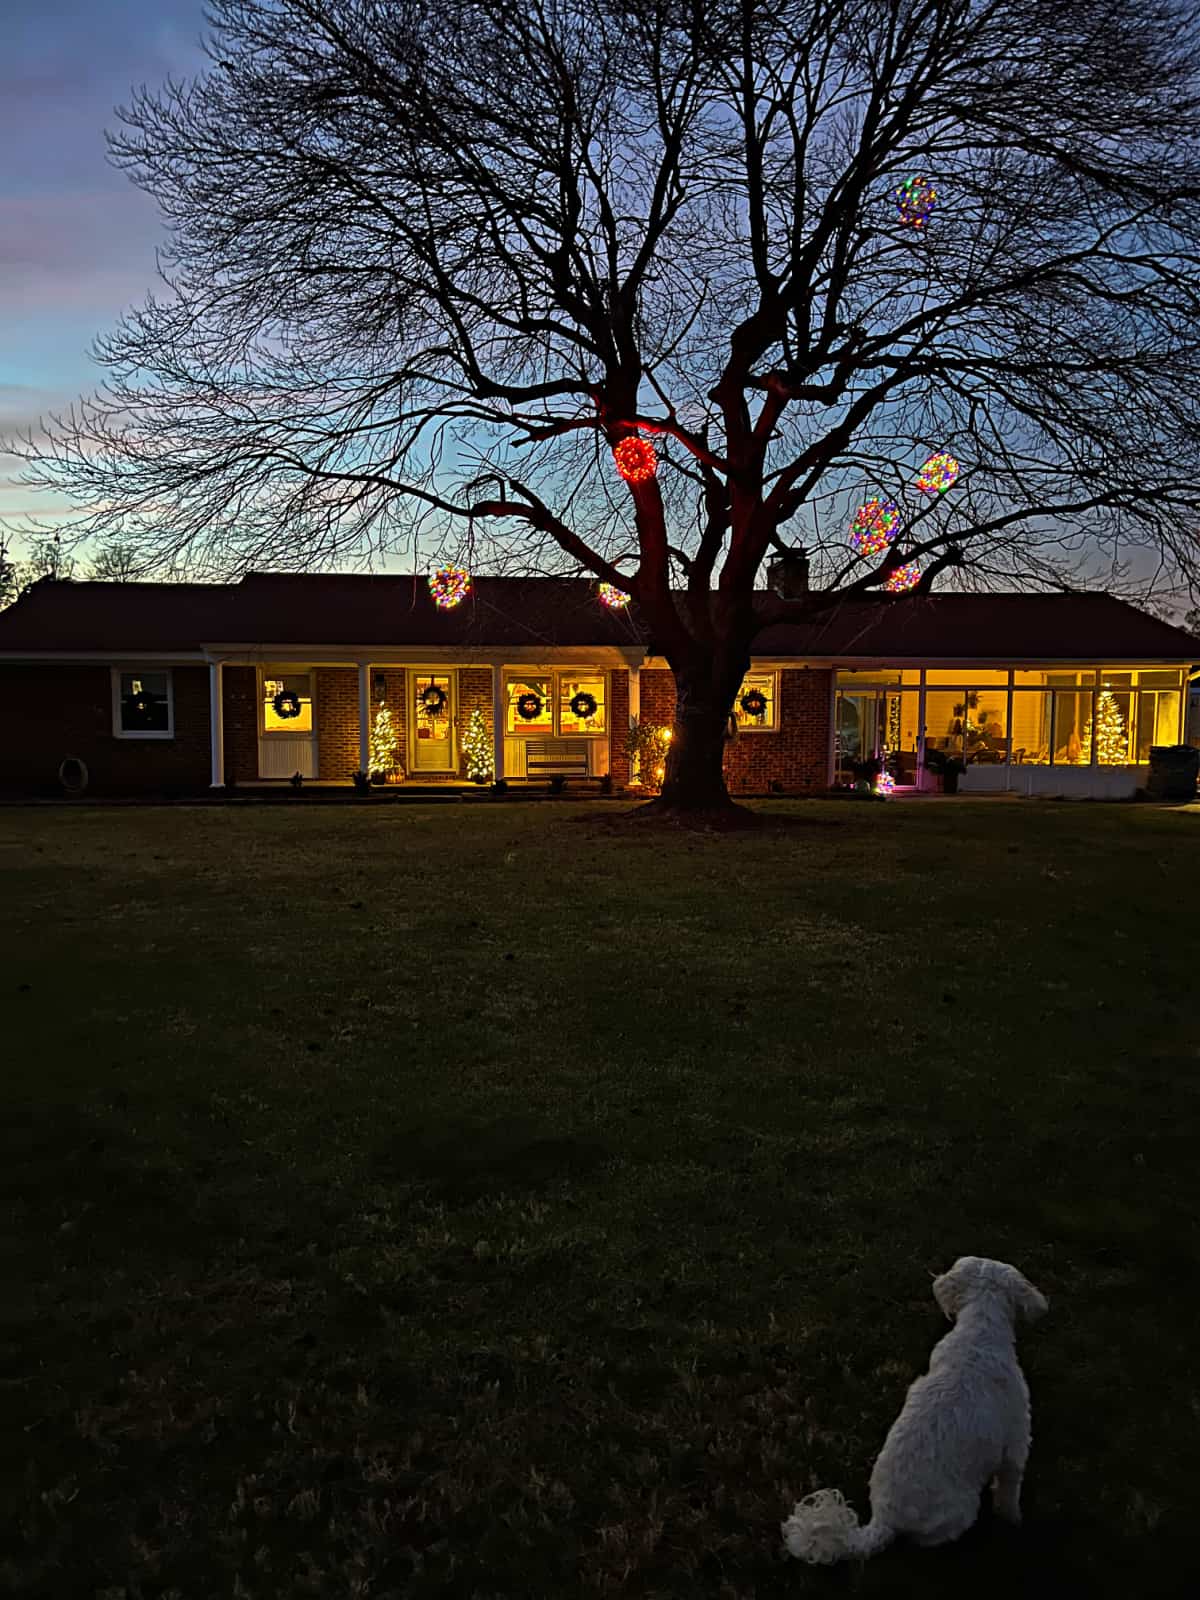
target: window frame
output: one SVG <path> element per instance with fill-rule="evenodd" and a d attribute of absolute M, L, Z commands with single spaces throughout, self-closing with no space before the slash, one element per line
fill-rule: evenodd
<path fill-rule="evenodd" d="M 113 663 L 110 669 L 112 733 L 114 738 L 125 740 L 171 741 L 175 739 L 175 715 L 173 670 L 169 665 L 147 664 L 122 665 Z M 152 673 L 166 676 L 167 726 L 166 730 L 123 729 L 121 717 L 121 680 L 124 675 L 147 676 Z"/>
<path fill-rule="evenodd" d="M 505 669 L 503 676 L 503 701 L 505 713 L 504 738 L 516 740 L 539 739 L 537 738 L 607 740 L 611 737 L 608 725 L 611 717 L 612 682 L 609 668 L 567 665 L 536 668 L 531 667 L 525 672 L 510 668 Z M 562 678 L 585 679 L 590 678 L 602 680 L 604 688 L 603 706 L 606 726 L 603 730 L 574 730 L 563 732 L 561 726 Z M 548 679 L 550 686 L 549 701 L 552 711 L 551 726 L 520 727 L 508 728 L 507 723 L 511 707 L 510 684 L 527 683 L 532 679 Z"/>
<path fill-rule="evenodd" d="M 749 735 L 775 734 L 780 731 L 781 723 L 780 690 L 781 670 L 774 668 L 756 668 L 752 666 L 744 674 L 734 698 L 732 715 L 737 729 L 738 738 Z M 737 714 L 742 695 L 748 692 L 747 684 L 750 679 L 768 679 L 772 682 L 769 703 L 771 721 L 760 724 L 741 721 Z"/>
<path fill-rule="evenodd" d="M 258 738 L 265 740 L 292 739 L 316 739 L 317 721 L 316 670 L 312 668 L 297 668 L 289 663 L 285 669 L 278 666 L 259 666 L 257 682 L 257 722 Z M 266 707 L 267 701 L 265 685 L 268 680 L 285 678 L 290 676 L 299 677 L 306 676 L 309 681 L 310 728 L 300 730 L 293 730 L 285 728 L 267 728 L 266 723 Z"/>

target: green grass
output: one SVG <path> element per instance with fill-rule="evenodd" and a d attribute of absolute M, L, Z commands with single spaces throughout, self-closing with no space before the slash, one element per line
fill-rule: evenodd
<path fill-rule="evenodd" d="M 724 839 L 643 833 L 600 805 L 0 811 L 4 1104 L 0 1111 L 0 1592 L 109 1600 L 324 1597 L 959 1595 L 1176 1593 L 1194 1571 L 1198 1398 L 1196 931 L 1200 914 L 1200 816 L 1176 810 L 962 803 L 776 806 L 788 828 Z M 800 1494 L 831 1484 L 865 1510 L 868 1469 L 909 1383 L 942 1330 L 927 1276 L 967 1251 L 1014 1260 L 1052 1299 L 1051 1315 L 1020 1342 L 1036 1415 L 1023 1532 L 982 1525 L 949 1551 L 894 1551 L 859 1569 L 812 1573 L 782 1555 L 777 1524 Z"/>

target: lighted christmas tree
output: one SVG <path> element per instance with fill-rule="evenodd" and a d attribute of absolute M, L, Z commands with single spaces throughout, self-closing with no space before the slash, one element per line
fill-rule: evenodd
<path fill-rule="evenodd" d="M 477 708 L 471 712 L 463 738 L 462 746 L 468 780 L 479 784 L 490 782 L 494 769 L 491 736 L 486 724 L 483 712 Z"/>
<path fill-rule="evenodd" d="M 1096 710 L 1096 759 L 1099 764 L 1121 765 L 1128 763 L 1128 740 L 1119 707 L 1111 691 L 1104 689 L 1099 694 Z M 1093 724 L 1089 717 L 1082 744 L 1081 761 L 1085 764 L 1091 764 Z"/>
<path fill-rule="evenodd" d="M 381 703 L 377 709 L 369 741 L 368 770 L 372 777 L 386 777 L 400 768 L 397 750 L 397 741 L 390 710 Z"/>

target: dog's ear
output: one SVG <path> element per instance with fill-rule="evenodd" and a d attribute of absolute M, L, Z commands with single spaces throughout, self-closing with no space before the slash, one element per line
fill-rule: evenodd
<path fill-rule="evenodd" d="M 931 1286 L 936 1303 L 951 1322 L 957 1317 L 975 1285 L 977 1275 L 975 1271 L 976 1258 L 964 1257 L 958 1259 L 948 1271 L 935 1278 Z"/>
<path fill-rule="evenodd" d="M 1019 1272 L 1014 1267 L 1010 1287 L 1011 1298 L 1016 1314 L 1029 1323 L 1035 1321 L 1048 1312 L 1049 1303 L 1046 1297 Z"/>

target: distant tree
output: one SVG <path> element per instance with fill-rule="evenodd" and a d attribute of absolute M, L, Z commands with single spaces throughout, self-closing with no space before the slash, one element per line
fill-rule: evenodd
<path fill-rule="evenodd" d="M 136 549 L 131 543 L 117 539 L 112 539 L 98 550 L 91 563 L 88 575 L 92 580 L 127 582 L 136 580 L 142 572 Z"/>
<path fill-rule="evenodd" d="M 1194 635 L 1200 638 L 1200 607 L 1191 608 L 1184 616 L 1184 627 Z"/>
<path fill-rule="evenodd" d="M 204 571 L 265 563 L 310 565 L 417 543 L 507 568 L 570 564 L 630 593 L 675 674 L 679 704 L 659 806 L 687 810 L 729 805 L 721 770 L 726 722 L 760 628 L 886 588 L 900 567 L 921 566 L 919 593 L 960 560 L 968 583 L 1075 583 L 1095 539 L 1144 546 L 1196 577 L 1195 485 L 1200 479 L 1200 122 L 1196 8 L 1170 0 L 424 0 L 211 0 L 213 68 L 197 82 L 137 95 L 112 146 L 116 161 L 160 202 L 174 234 L 164 262 L 172 293 L 134 312 L 99 348 L 109 386 L 25 451 L 34 481 L 71 494 L 84 509 L 76 534 L 122 535 L 143 558 Z M 803 516 L 810 592 L 764 602 L 754 591 L 764 561 Z M 898 503 L 901 535 L 852 552 L 845 535 L 855 505 L 871 499 Z M 914 492 L 915 470 L 936 450 L 957 457 L 963 472 L 946 496 Z M 657 445 L 658 471 L 622 483 L 611 452 L 636 437 Z"/>
<path fill-rule="evenodd" d="M 4 609 L 18 597 L 21 587 L 21 574 L 19 564 L 11 559 L 6 544 L 0 542 L 0 609 Z"/>

